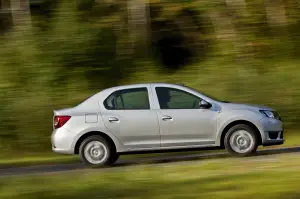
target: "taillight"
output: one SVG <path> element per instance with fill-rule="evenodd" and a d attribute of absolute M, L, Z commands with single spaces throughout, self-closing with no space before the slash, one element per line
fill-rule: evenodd
<path fill-rule="evenodd" d="M 55 129 L 62 127 L 71 117 L 72 116 L 55 116 L 54 119 L 53 125 Z"/>

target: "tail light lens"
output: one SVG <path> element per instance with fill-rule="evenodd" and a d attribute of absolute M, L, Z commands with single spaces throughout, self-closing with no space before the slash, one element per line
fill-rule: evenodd
<path fill-rule="evenodd" d="M 54 117 L 54 121 L 53 125 L 55 129 L 62 127 L 71 117 L 72 116 L 56 116 Z"/>

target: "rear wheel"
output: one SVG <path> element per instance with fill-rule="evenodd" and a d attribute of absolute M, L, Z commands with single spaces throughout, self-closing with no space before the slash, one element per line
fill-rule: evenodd
<path fill-rule="evenodd" d="M 80 157 L 84 164 L 85 164 L 91 167 L 102 167 L 107 166 L 112 164 L 118 159 L 118 155 L 116 153 L 114 149 L 108 141 L 104 138 L 102 136 L 98 136 L 94 135 L 87 138 L 82 142 L 79 149 L 79 153 Z"/>
<path fill-rule="evenodd" d="M 230 128 L 226 134 L 224 142 L 224 144 L 226 148 L 231 155 L 238 156 L 247 156 L 251 155 L 255 153 L 258 147 L 259 140 L 256 131 L 251 127 L 247 125 L 243 124 L 239 124 Z"/>

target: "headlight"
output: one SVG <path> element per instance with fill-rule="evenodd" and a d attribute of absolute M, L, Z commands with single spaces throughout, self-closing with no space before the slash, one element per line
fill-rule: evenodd
<path fill-rule="evenodd" d="M 278 113 L 274 111 L 264 110 L 260 110 L 260 114 L 261 113 L 265 116 L 269 118 L 279 119 L 280 120 L 281 119 Z"/>

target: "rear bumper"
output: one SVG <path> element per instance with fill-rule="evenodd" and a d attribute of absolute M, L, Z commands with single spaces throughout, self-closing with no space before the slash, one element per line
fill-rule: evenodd
<path fill-rule="evenodd" d="M 63 154 L 74 154 L 74 150 L 70 149 L 68 149 L 54 148 L 52 145 L 52 151 L 56 153 Z"/>
<path fill-rule="evenodd" d="M 72 146 L 72 142 L 74 138 L 74 133 L 62 127 L 53 131 L 51 137 L 52 151 L 57 153 L 66 154 L 74 154 L 74 149 Z"/>

